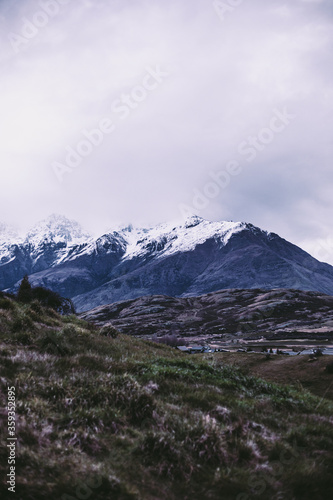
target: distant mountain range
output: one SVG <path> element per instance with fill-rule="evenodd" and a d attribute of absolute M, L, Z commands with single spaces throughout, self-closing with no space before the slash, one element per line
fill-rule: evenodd
<path fill-rule="evenodd" d="M 160 294 L 177 297 L 196 296 L 220 290 L 233 288 L 246 289 L 258 288 L 262 289 L 289 288 L 320 292 L 333 295 L 333 266 L 318 261 L 301 249 L 273 233 L 266 232 L 250 224 L 238 222 L 210 222 L 195 216 L 188 218 L 182 225 L 164 224 L 148 229 L 129 226 L 111 230 L 97 239 L 84 232 L 78 223 L 58 215 L 53 215 L 38 224 L 22 239 L 10 228 L 0 223 L 0 289 L 14 291 L 25 274 L 29 275 L 32 284 L 46 286 L 66 297 L 72 298 L 79 312 L 101 305 L 123 300 L 134 299 L 143 296 Z"/>

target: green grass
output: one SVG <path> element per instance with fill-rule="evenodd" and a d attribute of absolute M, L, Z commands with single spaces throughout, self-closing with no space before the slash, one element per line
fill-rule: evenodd
<path fill-rule="evenodd" d="M 182 499 L 328 499 L 333 492 L 333 460 L 332 401 L 320 399 L 299 388 L 271 383 L 249 375 L 240 369 L 224 364 L 222 358 L 204 359 L 201 355 L 188 357 L 171 348 L 122 335 L 113 338 L 74 316 L 62 317 L 35 304 L 21 305 L 8 299 L 0 299 L 0 373 L 1 407 L 5 408 L 7 387 L 15 384 L 17 401 L 17 499 L 95 499 L 141 499 L 145 500 Z M 10 498 L 5 485 L 7 451 L 4 446 L 0 453 L 1 478 L 1 498 Z M 2 411 L 1 434 L 3 444 L 7 436 L 6 414 Z"/>

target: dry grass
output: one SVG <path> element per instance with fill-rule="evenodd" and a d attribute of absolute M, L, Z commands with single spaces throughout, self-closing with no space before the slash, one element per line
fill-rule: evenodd
<path fill-rule="evenodd" d="M 198 356 L 188 357 L 169 347 L 121 335 L 114 338 L 102 335 L 93 327 L 74 316 L 63 318 L 49 310 L 5 303 L 5 309 L 0 309 L 0 398 L 4 409 L 7 385 L 16 385 L 18 454 L 17 459 L 17 492 L 15 496 L 18 500 L 129 499 L 138 500 L 219 499 L 279 499 L 326 500 L 333 492 L 333 459 L 332 402 L 318 398 L 301 388 L 272 383 L 249 374 L 254 357 L 233 358 L 223 355 L 209 359 Z M 7 474 L 5 448 L 1 450 L 0 464 L 2 478 Z M 6 440 L 6 413 L 2 411 L 0 425 L 2 441 Z M 1 498 L 10 498 L 3 478 L 0 486 Z M 245 370 L 229 365 L 238 363 L 237 359 L 249 360 Z M 273 367 L 276 361 L 268 361 L 265 366 Z"/>
<path fill-rule="evenodd" d="M 283 384 L 289 384 L 305 388 L 318 397 L 324 397 L 333 400 L 333 376 L 326 371 L 326 367 L 332 360 L 332 356 L 325 356 L 319 357 L 315 362 L 309 362 L 309 355 L 289 356 L 271 356 L 271 359 L 267 361 L 265 355 L 254 353 L 216 353 L 213 358 L 236 367 L 240 367 L 248 373 L 252 375 L 261 377 L 270 381 Z"/>

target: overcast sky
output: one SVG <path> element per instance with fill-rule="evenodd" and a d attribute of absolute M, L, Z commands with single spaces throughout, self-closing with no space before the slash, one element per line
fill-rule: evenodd
<path fill-rule="evenodd" d="M 1 178 L 0 220 L 25 228 L 54 212 L 76 219 L 89 230 L 98 233 L 114 224 L 131 222 L 142 225 L 181 219 L 189 212 L 211 220 L 246 221 L 278 234 L 308 251 L 321 260 L 333 263 L 332 217 L 333 213 L 333 93 L 332 89 L 333 5 L 331 0 L 229 0 L 222 1 L 198 0 L 0 0 L 1 63 L 0 104 Z"/>

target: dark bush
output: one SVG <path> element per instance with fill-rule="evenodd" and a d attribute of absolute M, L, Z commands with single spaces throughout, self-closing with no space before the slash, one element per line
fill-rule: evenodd
<path fill-rule="evenodd" d="M 14 299 L 17 297 L 13 294 L 9 293 L 6 292 L 6 293 L 2 291 L 0 291 L 0 299 L 6 298 L 7 299 Z"/>
<path fill-rule="evenodd" d="M 33 322 L 29 316 L 25 314 L 20 313 L 14 317 L 13 321 L 11 325 L 11 329 L 13 333 L 21 332 L 25 332 L 33 330 L 34 326 Z"/>
<path fill-rule="evenodd" d="M 50 308 L 63 315 L 75 314 L 75 308 L 71 299 L 63 298 L 56 292 L 41 286 L 36 287 L 32 287 L 27 276 L 25 276 L 22 281 L 16 297 L 19 302 L 26 303 L 34 303 L 32 309 L 40 315 L 41 311 L 36 304 L 37 300 L 42 306 Z"/>
<path fill-rule="evenodd" d="M 39 340 L 38 344 L 41 352 L 58 356 L 63 356 L 70 355 L 71 351 L 68 346 L 65 339 L 58 335 L 54 333 L 48 333 Z"/>
<path fill-rule="evenodd" d="M 133 396 L 130 401 L 129 410 L 129 415 L 131 423 L 135 425 L 141 425 L 144 421 L 148 419 L 148 420 L 152 418 L 155 407 L 154 398 L 149 394 L 144 393 Z"/>
<path fill-rule="evenodd" d="M 36 313 L 36 314 L 41 315 L 43 311 L 41 303 L 37 300 L 33 300 L 31 304 L 30 305 L 30 309 Z"/>
<path fill-rule="evenodd" d="M 62 297 L 57 293 L 53 291 L 43 287 L 36 287 L 32 289 L 32 298 L 38 301 L 42 306 L 49 307 L 55 310 L 61 314 L 74 314 L 74 307 L 70 299 L 66 299 Z"/>
<path fill-rule="evenodd" d="M 31 302 L 32 298 L 32 288 L 27 275 L 25 275 L 21 283 L 18 291 L 17 298 L 18 301 L 23 303 L 27 303 Z"/>
<path fill-rule="evenodd" d="M 4 298 L 6 297 L 2 295 L 2 297 L 0 294 L 0 309 L 7 310 L 13 310 L 15 307 L 12 301 L 7 298 Z"/>
<path fill-rule="evenodd" d="M 99 334 L 102 336 L 114 338 L 118 338 L 117 337 L 119 333 L 117 329 L 111 324 L 110 323 L 105 325 L 100 329 L 100 330 Z"/>
<path fill-rule="evenodd" d="M 61 298 L 57 293 L 43 287 L 37 287 L 33 289 L 33 298 L 39 302 L 41 304 L 46 307 L 52 307 L 50 308 L 57 310 L 60 306 L 61 308 Z"/>
<path fill-rule="evenodd" d="M 174 438 L 165 433 L 161 433 L 149 432 L 145 437 L 140 447 L 136 452 L 141 455 L 143 463 L 148 466 L 154 467 L 156 472 L 159 476 L 172 477 L 179 479 L 183 479 L 187 478 L 191 475 L 191 471 L 187 464 L 181 448 Z"/>
<path fill-rule="evenodd" d="M 333 374 L 333 361 L 332 361 L 326 365 L 326 369 L 325 369 L 327 373 Z"/>
<path fill-rule="evenodd" d="M 15 340 L 18 344 L 22 345 L 27 346 L 32 344 L 32 339 L 30 334 L 29 333 L 21 332 L 15 336 Z"/>

